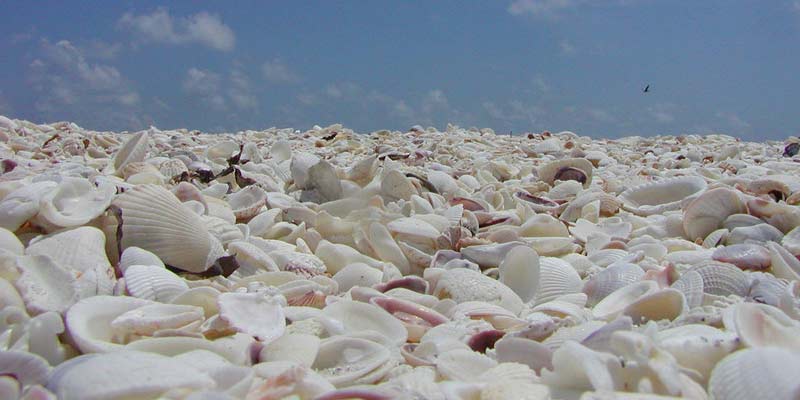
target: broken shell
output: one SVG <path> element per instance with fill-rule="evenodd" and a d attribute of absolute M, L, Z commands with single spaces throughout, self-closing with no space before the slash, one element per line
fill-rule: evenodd
<path fill-rule="evenodd" d="M 652 215 L 680 209 L 681 203 L 698 195 L 705 190 L 707 185 L 705 179 L 697 176 L 686 176 L 682 177 L 672 178 L 646 183 L 626 190 L 619 196 L 623 203 L 623 208 L 638 215 Z"/>

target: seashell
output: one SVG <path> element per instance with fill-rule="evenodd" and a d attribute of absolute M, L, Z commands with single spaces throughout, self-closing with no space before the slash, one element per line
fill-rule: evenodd
<path fill-rule="evenodd" d="M 212 389 L 215 385 L 214 380 L 194 367 L 173 358 L 151 353 L 135 351 L 118 351 L 112 353 L 97 355 L 84 355 L 59 365 L 53 372 L 47 386 L 58 398 L 66 400 L 75 399 L 92 400 L 110 398 L 156 398 L 177 387 L 190 390 Z M 119 370 L 127 371 L 123 374 L 117 374 Z"/>
<path fill-rule="evenodd" d="M 112 164 L 114 169 L 118 174 L 127 164 L 144 161 L 149 147 L 148 142 L 149 136 L 147 131 L 141 131 L 130 137 L 119 149 L 115 155 Z"/>
<path fill-rule="evenodd" d="M 399 200 L 410 200 L 412 195 L 418 194 L 418 192 L 409 179 L 398 170 L 390 170 L 384 174 L 380 188 L 381 195 L 389 202 L 393 202 Z"/>
<path fill-rule="evenodd" d="M 317 203 L 323 203 L 340 199 L 342 196 L 342 185 L 333 166 L 323 159 L 312 166 L 308 171 L 309 176 L 306 189 L 315 190 L 319 196 Z"/>
<path fill-rule="evenodd" d="M 778 229 L 768 224 L 760 224 L 751 226 L 734 228 L 726 238 L 725 243 L 729 245 L 734 244 L 742 244 L 753 241 L 763 243 L 771 241 L 780 242 L 784 236 Z"/>
<path fill-rule="evenodd" d="M 670 178 L 658 181 L 650 182 L 630 188 L 618 196 L 623 202 L 622 208 L 635 214 L 644 216 L 658 214 L 662 214 L 667 211 L 679 210 L 682 203 L 697 196 L 706 189 L 706 181 L 702 177 L 694 176 L 681 176 L 683 177 Z"/>
<path fill-rule="evenodd" d="M 207 148 L 205 156 L 210 160 L 219 159 L 226 160 L 231 157 L 240 150 L 240 145 L 233 141 L 221 141 Z"/>
<path fill-rule="evenodd" d="M 209 233 L 200 217 L 183 206 L 172 193 L 160 187 L 149 185 L 142 185 L 124 193 L 116 198 L 112 204 L 120 209 L 122 223 L 119 229 L 121 236 L 120 245 L 122 249 L 134 246 L 153 252 L 166 264 L 191 272 L 202 272 L 209 268 L 223 255 L 224 251 L 220 242 Z"/>
<path fill-rule="evenodd" d="M 588 160 L 579 158 L 566 159 L 554 161 L 539 167 L 538 171 L 539 179 L 553 186 L 556 180 L 564 181 L 573 180 L 577 181 L 583 184 L 584 188 L 588 188 L 592 180 L 593 165 Z"/>
<path fill-rule="evenodd" d="M 747 294 L 750 284 L 750 282 L 746 274 L 731 264 L 715 263 L 709 263 L 694 267 L 689 270 L 700 274 L 703 281 L 703 289 L 705 293 L 714 295 L 727 296 L 732 294 L 743 297 Z"/>
<path fill-rule="evenodd" d="M 689 308 L 699 307 L 702 303 L 704 290 L 703 276 L 699 273 L 695 271 L 688 271 L 680 275 L 679 279 L 672 284 L 671 287 L 683 293 Z"/>
<path fill-rule="evenodd" d="M 723 223 L 723 228 L 731 230 L 741 227 L 755 226 L 764 223 L 764 221 L 758 218 L 748 214 L 734 214 L 727 217 Z"/>
<path fill-rule="evenodd" d="M 156 303 L 140 307 L 126 312 L 114 318 L 110 323 L 110 327 L 114 335 L 115 340 L 123 343 L 142 336 L 155 336 L 161 333 L 169 332 L 169 334 L 180 332 L 185 335 L 199 326 L 203 319 L 203 312 L 201 308 L 192 306 Z"/>
<path fill-rule="evenodd" d="M 23 186 L 6 195 L 0 202 L 0 227 L 13 232 L 20 228 L 25 222 L 34 217 L 39 212 L 41 199 L 58 185 L 54 182 L 50 181 L 42 181 Z"/>
<path fill-rule="evenodd" d="M 227 249 L 232 242 L 237 241 L 244 240 L 245 235 L 239 227 L 224 220 L 219 218 L 207 216 L 200 217 L 203 221 L 210 234 L 220 241 L 223 246 Z M 249 225 L 242 225 L 245 226 L 249 230 Z"/>
<path fill-rule="evenodd" d="M 673 289 L 663 289 L 655 292 L 646 294 L 642 296 L 623 310 L 623 314 L 631 317 L 634 323 L 643 323 L 649 321 L 673 320 L 680 316 L 686 308 L 686 301 L 681 291 Z"/>
<path fill-rule="evenodd" d="M 31 242 L 26 250 L 26 254 L 36 256 L 40 255 L 49 257 L 58 267 L 71 269 L 78 272 L 78 291 L 81 298 L 97 294 L 111 294 L 115 281 L 115 274 L 105 253 L 105 235 L 99 229 L 87 226 L 83 226 L 42 236 Z"/>
<path fill-rule="evenodd" d="M 254 185 L 251 185 L 237 191 L 228 195 L 227 200 L 237 220 L 241 221 L 250 219 L 259 213 L 259 211 L 266 202 L 267 195 L 265 191 L 259 187 Z"/>
<path fill-rule="evenodd" d="M 124 276 L 127 290 L 130 295 L 135 297 L 164 303 L 169 302 L 177 296 L 190 289 L 184 280 L 172 272 L 159 265 L 131 265 L 124 270 Z"/>
<path fill-rule="evenodd" d="M 441 299 L 451 299 L 458 303 L 469 301 L 480 301 L 501 306 L 514 314 L 518 314 L 522 310 L 523 303 L 519 296 L 506 286 L 491 278 L 485 276 L 477 271 L 460 268 L 445 271 L 435 284 L 432 294 Z M 542 287 L 544 287 L 544 279 L 542 279 Z"/>
<path fill-rule="evenodd" d="M 367 232 L 369 241 L 372 247 L 379 259 L 392 263 L 405 275 L 409 273 L 410 269 L 410 265 L 408 260 L 401 249 L 393 239 L 388 229 L 383 225 L 375 222 L 370 224 Z M 393 228 L 397 229 L 396 224 Z"/>
<path fill-rule="evenodd" d="M 67 330 L 73 342 L 82 353 L 110 352 L 119 350 L 124 346 L 113 341 L 114 334 L 110 325 L 115 318 L 129 311 L 147 305 L 158 304 L 150 301 L 131 297 L 93 296 L 79 301 L 68 309 L 65 320 Z"/>
<path fill-rule="evenodd" d="M 346 266 L 333 275 L 333 279 L 337 282 L 341 291 L 345 292 L 356 286 L 371 287 L 376 284 L 380 283 L 383 275 L 381 271 L 366 264 L 362 263 L 354 263 Z"/>
<path fill-rule="evenodd" d="M 429 239 L 434 240 L 439 237 L 440 233 L 434 226 L 418 218 L 398 218 L 388 223 L 386 227 L 389 231 L 397 235 L 402 235 Z"/>
<path fill-rule="evenodd" d="M 285 328 L 285 319 L 282 306 L 275 300 L 262 293 L 222 293 L 217 298 L 217 303 L 219 310 L 219 317 L 235 330 L 256 337 L 259 341 L 268 343 L 283 335 Z"/>
<path fill-rule="evenodd" d="M 511 249 L 507 254 L 499 266 L 500 274 L 500 282 L 512 289 L 526 303 L 535 299 L 539 288 L 539 255 L 533 250 L 526 247 L 518 246 Z"/>
<path fill-rule="evenodd" d="M 541 382 L 554 387 L 581 390 L 593 390 L 612 391 L 614 387 L 614 373 L 618 371 L 619 365 L 616 357 L 610 354 L 593 351 L 573 341 L 567 341 L 553 353 L 552 363 L 554 368 L 552 371 L 546 369 L 542 371 Z"/>
<path fill-rule="evenodd" d="M 311 367 L 317 357 L 320 346 L 320 340 L 317 336 L 299 333 L 288 333 L 265 345 L 259 354 L 259 362 L 285 361 L 294 362 L 307 367 Z"/>
<path fill-rule="evenodd" d="M 588 305 L 594 305 L 613 292 L 622 287 L 641 280 L 644 275 L 644 271 L 638 265 L 627 263 L 613 265 L 592 276 L 583 286 L 583 291 L 588 297 Z"/>
<path fill-rule="evenodd" d="M 516 247 L 525 246 L 525 244 L 521 242 L 510 242 L 506 243 L 498 244 L 476 245 L 467 247 L 462 247 L 460 252 L 462 256 L 468 260 L 473 262 L 484 268 L 499 266 L 510 251 Z"/>
<path fill-rule="evenodd" d="M 599 201 L 599 215 L 605 217 L 609 217 L 617 214 L 622 202 L 615 197 L 604 192 L 594 191 L 585 191 L 576 197 L 575 199 L 568 203 L 566 207 L 558 218 L 564 221 L 573 222 L 582 216 L 583 208 L 593 202 Z"/>
<path fill-rule="evenodd" d="M 32 353 L 14 350 L 0 351 L 0 375 L 13 377 L 16 385 L 20 385 L 20 389 L 28 388 L 34 385 L 42 385 L 46 384 L 52 369 L 47 360 L 37 355 Z"/>
<path fill-rule="evenodd" d="M 158 167 L 159 172 L 165 177 L 172 179 L 179 176 L 188 171 L 187 165 L 179 159 L 170 159 L 161 163 Z"/>
<path fill-rule="evenodd" d="M 782 246 L 776 243 L 768 243 L 767 246 L 769 249 L 771 257 L 771 261 L 772 273 L 778 278 L 790 280 L 800 280 L 800 261 Z"/>
<path fill-rule="evenodd" d="M 37 315 L 45 312 L 52 311 L 63 313 L 79 299 L 79 286 L 77 280 L 71 272 L 56 265 L 48 256 L 21 256 L 16 259 L 15 265 L 20 270 L 20 276 L 14 281 L 14 285 L 25 303 L 27 311 L 32 315 Z"/>
<path fill-rule="evenodd" d="M 712 259 L 723 262 L 732 264 L 744 270 L 763 270 L 769 268 L 771 261 L 771 256 L 769 250 L 762 246 L 755 244 L 750 243 L 746 244 L 735 244 L 721 247 L 715 250 L 712 255 Z"/>
<path fill-rule="evenodd" d="M 396 298 L 384 297 L 373 297 L 369 302 L 380 307 L 402 322 L 408 332 L 407 341 L 419 341 L 422 336 L 432 327 L 447 322 L 447 318 L 436 311 L 424 306 L 409 301 Z"/>
<path fill-rule="evenodd" d="M 353 334 L 370 330 L 375 332 L 385 337 L 388 341 L 397 345 L 405 343 L 408 336 L 407 332 L 402 323 L 379 307 L 371 304 L 347 300 L 341 300 L 326 306 L 323 310 L 323 314 L 327 317 L 331 318 L 341 323 L 344 334 Z"/>
<path fill-rule="evenodd" d="M 441 354 L 437 357 L 435 365 L 438 373 L 446 379 L 460 381 L 475 381 L 481 375 L 497 365 L 497 362 L 482 354 L 470 350 L 460 349 L 456 349 Z"/>
<path fill-rule="evenodd" d="M 497 357 L 497 361 L 501 363 L 513 362 L 527 365 L 538 374 L 544 368 L 553 369 L 552 362 L 552 351 L 546 346 L 536 341 L 517 337 L 506 336 L 495 343 L 495 353 Z"/>
<path fill-rule="evenodd" d="M 109 184 L 102 184 L 96 187 L 86 179 L 78 178 L 64 177 L 57 187 L 41 197 L 39 209 L 38 219 L 47 224 L 57 227 L 73 227 L 84 225 L 104 212 L 111 202 L 116 192 L 116 186 Z"/>
<path fill-rule="evenodd" d="M 747 207 L 735 192 L 726 188 L 720 187 L 706 191 L 689 203 L 685 210 L 683 217 L 683 226 L 687 238 L 691 240 L 702 239 L 715 230 L 721 227 L 723 223 L 730 215 L 737 214 L 747 213 Z"/>
<path fill-rule="evenodd" d="M 658 285 L 653 281 L 645 280 L 622 287 L 611 293 L 598 303 L 595 306 L 592 310 L 593 315 L 598 319 L 610 321 L 625 312 L 630 305 L 635 304 L 636 301 L 645 297 L 658 291 Z"/>
<path fill-rule="evenodd" d="M 384 377 L 389 370 L 397 362 L 392 362 L 389 351 L 386 347 L 366 339 L 344 336 L 335 336 L 322 341 L 319 348 L 319 352 L 311 368 L 337 387 L 374 383 Z"/>
<path fill-rule="evenodd" d="M 791 319 L 779 309 L 765 304 L 747 303 L 740 303 L 725 310 L 723 317 L 726 329 L 736 333 L 743 344 L 749 347 L 760 347 L 775 346 L 794 351 L 800 350 L 800 323 Z"/>
<path fill-rule="evenodd" d="M 705 249 L 714 248 L 726 241 L 728 236 L 730 232 L 726 228 L 721 228 L 712 232 L 704 239 L 702 244 Z"/>
<path fill-rule="evenodd" d="M 163 262 L 154 254 L 148 251 L 134 246 L 132 246 L 125 249 L 120 256 L 119 267 L 120 271 L 124 274 L 126 270 L 129 266 L 136 265 L 164 266 Z"/>
<path fill-rule="evenodd" d="M 518 231 L 519 235 L 527 237 L 568 237 L 569 233 L 566 227 L 562 222 L 548 214 L 538 214 L 526 220 L 520 227 Z"/>
<path fill-rule="evenodd" d="M 800 368 L 800 356 L 792 352 L 788 352 L 783 349 L 772 347 L 746 349 L 732 353 L 721 360 L 712 370 L 708 386 L 709 393 L 714 399 L 731 400 L 760 398 L 787 399 L 795 397 L 800 390 L 800 384 L 788 371 L 794 371 Z M 749 369 L 753 366 L 758 366 L 760 374 L 752 374 Z"/>
<path fill-rule="evenodd" d="M 541 304 L 554 300 L 560 296 L 572 293 L 579 293 L 582 287 L 582 283 L 580 277 L 571 265 L 565 261 L 557 258 L 547 257 L 539 257 L 540 268 L 539 277 L 539 288 L 534 304 Z"/>

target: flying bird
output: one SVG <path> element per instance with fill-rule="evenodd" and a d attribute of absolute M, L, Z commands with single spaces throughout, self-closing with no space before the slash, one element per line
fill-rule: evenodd
<path fill-rule="evenodd" d="M 649 86 L 649 84 L 644 88 L 643 92 L 646 93 L 650 92 L 649 91 L 650 84 Z"/>

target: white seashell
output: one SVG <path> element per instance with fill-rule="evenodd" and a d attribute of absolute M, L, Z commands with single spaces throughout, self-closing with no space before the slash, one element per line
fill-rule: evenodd
<path fill-rule="evenodd" d="M 122 235 L 120 246 L 124 249 L 131 246 L 136 246 L 154 253 L 166 264 L 191 272 L 201 272 L 207 269 L 222 256 L 224 251 L 220 242 L 209 233 L 200 217 L 183 206 L 172 193 L 160 187 L 149 185 L 143 185 L 126 192 L 115 199 L 113 203 L 121 212 L 122 223 L 120 228 Z"/>
<path fill-rule="evenodd" d="M 580 292 L 583 284 L 580 277 L 572 266 L 565 261 L 557 258 L 547 257 L 539 257 L 540 268 L 539 281 L 539 289 L 536 297 L 535 304 L 539 304 L 551 301 L 563 295 Z"/>
<path fill-rule="evenodd" d="M 378 258 L 384 261 L 391 262 L 405 275 L 409 273 L 410 269 L 410 265 L 408 260 L 401 249 L 392 237 L 388 229 L 380 223 L 375 222 L 370 224 L 367 233 L 369 241 Z"/>
<path fill-rule="evenodd" d="M 230 243 L 236 241 L 243 240 L 246 236 L 237 224 L 237 225 L 232 224 L 222 219 L 209 216 L 200 216 L 209 232 L 213 236 L 227 249 Z M 248 227 L 248 225 L 244 225 L 243 226 Z"/>
<path fill-rule="evenodd" d="M 397 345 L 405 343 L 407 338 L 407 331 L 400 321 L 376 305 L 347 300 L 341 300 L 327 306 L 323 310 L 324 315 L 341 323 L 345 334 L 353 334 L 368 331 L 373 331 L 385 337 L 388 341 Z"/>
<path fill-rule="evenodd" d="M 57 186 L 56 182 L 48 181 L 43 181 L 26 185 L 13 191 L 4 197 L 0 203 L 0 227 L 4 228 L 10 231 L 15 231 L 27 221 L 32 218 L 39 212 L 41 199 L 44 196 Z"/>
<path fill-rule="evenodd" d="M 308 171 L 309 176 L 306 185 L 306 189 L 314 190 L 317 194 L 319 198 L 317 203 L 323 203 L 340 199 L 343 192 L 342 185 L 333 166 L 325 160 L 321 160 L 311 167 Z"/>
<path fill-rule="evenodd" d="M 57 395 L 59 399 L 69 400 L 73 399 L 94 400 L 113 398 L 157 398 L 176 387 L 193 390 L 211 389 L 216 385 L 211 378 L 194 367 L 172 358 L 150 353 L 135 351 L 119 351 L 100 355 L 85 355 L 61 364 L 54 370 L 48 383 L 47 388 Z M 126 371 L 120 375 L 118 371 Z"/>
<path fill-rule="evenodd" d="M 115 283 L 115 273 L 106 255 L 105 246 L 105 235 L 99 229 L 88 226 L 83 226 L 40 237 L 30 243 L 26 251 L 27 255 L 40 255 L 47 256 L 57 265 L 61 268 L 68 268 L 78 272 L 78 289 L 80 298 L 97 294 L 111 294 Z"/>
<path fill-rule="evenodd" d="M 47 224 L 57 227 L 73 227 L 83 225 L 102 214 L 110 204 L 116 192 L 116 187 L 111 184 L 102 184 L 96 187 L 86 179 L 78 178 L 64 177 L 57 187 L 41 197 L 38 218 Z"/>
<path fill-rule="evenodd" d="M 384 174 L 383 178 L 380 185 L 380 192 L 387 202 L 393 202 L 399 200 L 410 200 L 412 195 L 419 194 L 411 181 L 398 170 L 390 170 Z"/>
<path fill-rule="evenodd" d="M 260 341 L 268 343 L 283 335 L 285 328 L 285 319 L 282 306 L 275 300 L 262 293 L 223 293 L 216 298 L 219 310 L 219 317 L 235 330 L 254 336 Z"/>
<path fill-rule="evenodd" d="M 627 285 L 641 280 L 644 275 L 644 271 L 637 264 L 624 263 L 611 266 L 592 276 L 583 286 L 583 291 L 588 297 L 588 305 L 594 305 L 611 293 L 620 288 Z"/>
<path fill-rule="evenodd" d="M 682 202 L 695 197 L 705 190 L 707 185 L 704 178 L 696 176 L 684 176 L 646 183 L 628 189 L 618 196 L 623 202 L 623 208 L 635 214 L 644 216 L 658 214 L 662 214 L 667 211 L 679 210 Z"/>
<path fill-rule="evenodd" d="M 462 349 L 456 349 L 440 354 L 435 363 L 437 371 L 441 376 L 448 380 L 465 381 L 469 382 L 477 380 L 481 375 L 498 365 L 497 362 L 482 354 L 470 350 Z"/>
<path fill-rule="evenodd" d="M 573 341 L 567 341 L 553 353 L 552 363 L 555 368 L 551 371 L 544 368 L 541 373 L 542 383 L 556 387 L 583 390 L 593 390 L 612 391 L 614 387 L 614 376 L 619 370 L 619 362 L 616 356 L 610 354 L 593 351 Z"/>
<path fill-rule="evenodd" d="M 20 272 L 20 276 L 14 283 L 21 297 L 25 302 L 27 311 L 32 315 L 37 315 L 45 312 L 52 311 L 63 313 L 79 299 L 79 285 L 72 272 L 56 265 L 48 256 L 19 256 L 15 263 Z"/>
<path fill-rule="evenodd" d="M 130 295 L 139 298 L 156 301 L 164 303 L 170 301 L 180 294 L 190 289 L 184 280 L 172 272 L 159 265 L 133 265 L 126 268 L 124 272 L 124 276 L 127 290 Z"/>
<path fill-rule="evenodd" d="M 47 360 L 35 354 L 21 351 L 12 350 L 8 351 L 0 351 L 0 375 L 13 377 L 16 381 L 15 384 L 21 385 L 20 389 L 28 388 L 34 385 L 42 385 L 46 384 L 52 369 Z"/>
<path fill-rule="evenodd" d="M 706 191 L 689 203 L 685 210 L 683 217 L 683 225 L 686 236 L 689 240 L 703 239 L 709 234 L 722 226 L 724 221 L 731 215 L 745 213 L 747 212 L 747 207 L 736 193 L 732 190 L 720 187 Z"/>
<path fill-rule="evenodd" d="M 441 299 L 451 299 L 458 303 L 469 301 L 481 301 L 501 306 L 514 314 L 518 314 L 522 310 L 523 302 L 509 287 L 476 271 L 461 268 L 444 271 L 435 284 L 432 294 Z"/>
<path fill-rule="evenodd" d="M 511 249 L 507 254 L 499 266 L 500 277 L 499 281 L 512 289 L 526 303 L 535 299 L 539 286 L 540 273 L 539 256 L 533 249 L 521 246 L 518 246 Z"/>
<path fill-rule="evenodd" d="M 11 255 L 24 255 L 24 246 L 17 237 L 14 233 L 6 229 L 0 227 L 0 254 L 5 253 Z"/>
<path fill-rule="evenodd" d="M 517 241 L 505 243 L 497 244 L 476 245 L 462 248 L 460 252 L 466 259 L 475 263 L 484 268 L 499 266 L 504 259 L 511 250 L 516 247 L 528 247 L 522 242 Z"/>
<path fill-rule="evenodd" d="M 750 285 L 750 281 L 746 274 L 731 264 L 717 263 L 712 262 L 689 269 L 700 274 L 703 281 L 703 289 L 705 293 L 714 295 L 727 296 L 732 294 L 743 297 L 747 294 Z"/>
<path fill-rule="evenodd" d="M 794 256 L 784 247 L 776 243 L 768 243 L 767 246 L 770 249 L 772 273 L 778 278 L 790 280 L 800 280 L 800 261 Z"/>
<path fill-rule="evenodd" d="M 762 223 L 756 225 L 744 227 L 739 227 L 732 229 L 725 241 L 727 245 L 736 244 L 743 244 L 749 242 L 758 242 L 763 243 L 771 241 L 777 242 L 781 242 L 784 236 L 781 231 L 769 224 Z"/>
<path fill-rule="evenodd" d="M 203 311 L 200 307 L 181 305 L 156 303 L 140 307 L 126 312 L 114 318 L 110 323 L 110 327 L 114 334 L 115 341 L 126 342 L 144 336 L 154 336 L 160 333 L 169 332 L 175 332 L 188 333 L 196 330 L 200 325 L 203 319 Z"/>
<path fill-rule="evenodd" d="M 307 367 L 311 367 L 317 357 L 320 346 L 320 340 L 317 336 L 299 333 L 287 333 L 268 344 L 261 350 L 259 357 L 259 362 L 284 361 L 296 362 Z"/>
<path fill-rule="evenodd" d="M 793 351 L 800 351 L 800 324 L 787 316 L 779 309 L 765 304 L 749 303 L 739 303 L 729 309 L 725 310 L 724 322 L 727 329 L 736 333 L 742 342 L 749 347 L 759 347 L 774 346 Z"/>
<path fill-rule="evenodd" d="M 703 247 L 707 249 L 716 247 L 726 241 L 727 238 L 730 232 L 726 228 L 721 228 L 714 231 L 707 235 L 703 242 Z"/>
<path fill-rule="evenodd" d="M 747 349 L 735 352 L 722 359 L 714 368 L 709 379 L 708 389 L 709 393 L 714 399 L 725 400 L 740 400 L 760 398 L 781 399 L 795 398 L 800 391 L 800 384 L 789 371 L 797 371 L 800 367 L 800 356 L 796 353 L 788 352 L 783 349 L 771 347 Z M 753 374 L 751 368 L 756 365 L 760 373 Z"/>
<path fill-rule="evenodd" d="M 649 321 L 674 320 L 683 313 L 686 308 L 686 301 L 683 295 L 680 291 L 673 289 L 664 289 L 651 293 L 645 294 L 629 305 L 623 310 L 623 314 L 631 317 L 634 323 L 640 324 Z"/>
<path fill-rule="evenodd" d="M 538 175 L 541 180 L 553 186 L 556 180 L 566 181 L 569 180 L 577 180 L 583 184 L 584 188 L 588 188 L 592 180 L 593 165 L 588 160 L 579 158 L 572 158 L 560 160 L 550 162 L 538 168 Z M 573 169 L 577 173 L 564 174 L 565 169 Z M 578 177 L 578 170 L 583 175 Z"/>
<path fill-rule="evenodd" d="M 683 293 L 689 308 L 699 307 L 703 301 L 704 285 L 703 280 L 703 276 L 699 273 L 695 271 L 688 271 L 680 275 L 679 279 L 672 284 L 671 287 L 682 292 Z"/>
<path fill-rule="evenodd" d="M 165 177 L 171 179 L 179 176 L 185 172 L 189 172 L 188 171 L 187 165 L 178 159 L 170 159 L 161 163 L 158 168 L 160 173 Z"/>
<path fill-rule="evenodd" d="M 334 274 L 333 278 L 338 284 L 341 291 L 345 292 L 356 286 L 367 287 L 371 287 L 376 284 L 380 283 L 383 275 L 381 271 L 366 264 L 362 263 L 354 263 L 346 266 L 335 274 Z"/>
<path fill-rule="evenodd" d="M 259 187 L 254 185 L 251 185 L 230 194 L 227 198 L 228 203 L 234 214 L 237 220 L 248 220 L 258 214 L 260 209 L 266 202 L 267 193 Z"/>
<path fill-rule="evenodd" d="M 119 172 L 128 164 L 136 162 L 144 161 L 148 150 L 148 142 L 149 136 L 147 131 L 141 131 L 132 136 L 122 145 L 114 156 L 112 165 L 113 165 L 115 171 Z"/>
<path fill-rule="evenodd" d="M 151 301 L 129 297 L 101 296 L 95 296 L 80 300 L 68 309 L 65 320 L 67 332 L 82 353 L 108 352 L 120 350 L 124 345 L 114 342 L 114 334 L 110 325 L 115 318 L 131 310 L 147 305 L 156 304 Z"/>
<path fill-rule="evenodd" d="M 388 223 L 386 227 L 389 231 L 397 235 L 397 234 L 434 240 L 440 235 L 440 232 L 432 225 L 418 218 L 398 218 Z"/>
<path fill-rule="evenodd" d="M 654 281 L 647 280 L 631 284 L 620 288 L 608 295 L 595 306 L 592 311 L 593 315 L 598 319 L 609 321 L 614 319 L 625 311 L 627 307 L 634 303 L 644 296 L 654 293 L 658 290 L 658 284 Z"/>
<path fill-rule="evenodd" d="M 148 251 L 134 246 L 132 246 L 125 249 L 122 253 L 119 263 L 119 268 L 123 275 L 128 267 L 134 265 L 152 265 L 164 267 L 163 262 L 154 254 Z"/>
<path fill-rule="evenodd" d="M 383 378 L 396 363 L 391 361 L 389 349 L 373 341 L 347 336 L 335 336 L 321 341 L 318 355 L 311 368 L 337 387 L 343 387 L 352 385 L 373 383 Z"/>

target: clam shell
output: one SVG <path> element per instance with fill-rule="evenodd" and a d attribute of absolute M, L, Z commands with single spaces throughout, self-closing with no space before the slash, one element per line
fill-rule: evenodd
<path fill-rule="evenodd" d="M 114 156 L 112 165 L 113 165 L 115 171 L 121 171 L 127 164 L 137 162 L 143 161 L 145 158 L 149 147 L 148 144 L 149 135 L 147 131 L 141 131 L 132 136 L 122 145 Z"/>
<path fill-rule="evenodd" d="M 132 246 L 125 249 L 120 257 L 119 266 L 120 271 L 124 274 L 128 267 L 134 265 L 147 265 L 164 267 L 163 262 L 154 254 L 148 251 L 134 246 Z"/>
<path fill-rule="evenodd" d="M 646 183 L 629 189 L 620 194 L 619 198 L 623 201 L 623 208 L 638 215 L 647 215 L 662 214 L 667 211 L 672 211 L 680 209 L 681 203 L 698 195 L 705 190 L 707 185 L 704 178 L 696 176 L 683 176 Z"/>
<path fill-rule="evenodd" d="M 259 362 L 284 361 L 296 362 L 301 365 L 308 367 L 312 366 L 317 357 L 320 346 L 320 340 L 317 336 L 299 333 L 287 333 L 268 344 L 261 350 L 259 357 Z"/>
<path fill-rule="evenodd" d="M 6 195 L 0 202 L 0 227 L 4 228 L 10 231 L 15 231 L 27 221 L 32 218 L 39 212 L 41 199 L 44 196 L 57 186 L 56 182 L 48 181 L 42 181 L 23 186 Z"/>
<path fill-rule="evenodd" d="M 733 190 L 720 187 L 705 192 L 691 202 L 686 208 L 683 217 L 683 226 L 687 238 L 691 240 L 703 239 L 716 229 L 722 227 L 723 223 L 730 215 L 737 214 L 747 213 L 747 207 Z"/>
<path fill-rule="evenodd" d="M 96 187 L 86 179 L 66 177 L 56 187 L 41 197 L 38 218 L 46 223 L 56 227 L 73 227 L 83 225 L 102 214 L 110 204 L 116 192 L 116 186 L 109 184 L 102 184 Z"/>
<path fill-rule="evenodd" d="M 626 308 L 645 296 L 655 293 L 658 289 L 658 284 L 653 281 L 646 280 L 631 284 L 618 289 L 607 296 L 592 308 L 592 313 L 596 318 L 609 321 L 614 319 L 625 311 Z"/>
<path fill-rule="evenodd" d="M 251 185 L 230 194 L 227 198 L 228 203 L 234 214 L 237 220 L 248 220 L 258 214 L 260 209 L 266 202 L 267 195 L 265 191 L 259 187 L 254 185 Z"/>
<path fill-rule="evenodd" d="M 123 235 L 119 245 L 124 249 L 133 245 L 155 253 L 165 264 L 191 272 L 202 272 L 209 268 L 224 252 L 221 243 L 209 233 L 201 218 L 182 205 L 173 194 L 163 188 L 151 185 L 141 185 L 117 197 L 113 203 L 120 210 L 122 222 L 120 230 Z"/>
<path fill-rule="evenodd" d="M 554 300 L 560 296 L 572 293 L 580 293 L 582 286 L 582 282 L 579 275 L 571 265 L 565 261 L 557 258 L 547 257 L 539 257 L 540 268 L 539 279 L 539 289 L 535 300 L 535 304 L 540 304 Z"/>
<path fill-rule="evenodd" d="M 772 347 L 763 347 L 743 350 L 735 352 L 722 359 L 714 368 L 710 377 L 708 387 L 709 393 L 714 399 L 725 400 L 741 400 L 758 398 L 783 399 L 795 398 L 800 391 L 800 384 L 789 371 L 797 371 L 800 367 L 800 356 L 792 352 L 788 352 L 783 349 Z M 750 369 L 754 366 L 758 366 L 760 374 L 753 374 Z"/>
<path fill-rule="evenodd" d="M 770 251 L 772 272 L 777 278 L 792 280 L 800 280 L 800 261 L 782 246 L 776 243 L 768 243 L 767 245 Z"/>
<path fill-rule="evenodd" d="M 514 291 L 526 303 L 535 299 L 539 286 L 540 273 L 539 256 L 534 250 L 527 247 L 517 246 L 510 250 L 499 266 L 500 276 L 500 282 L 506 285 Z"/>
<path fill-rule="evenodd" d="M 262 293 L 222 293 L 217 298 L 217 303 L 219 310 L 219 317 L 223 320 L 233 329 L 256 337 L 259 341 L 268 343 L 283 335 L 286 323 L 282 306 L 273 299 Z"/>
<path fill-rule="evenodd" d="M 169 302 L 180 294 L 190 289 L 184 280 L 172 272 L 159 265 L 131 265 L 125 269 L 124 276 L 127 290 L 130 295 L 139 298 L 161 302 Z"/>
<path fill-rule="evenodd" d="M 365 331 L 373 331 L 381 335 L 392 343 L 399 345 L 405 343 L 407 338 L 407 333 L 406 329 L 401 322 L 385 311 L 376 305 L 347 300 L 341 300 L 327 306 L 323 310 L 324 315 L 337 321 L 342 324 L 343 332 L 353 334 Z"/>
<path fill-rule="evenodd" d="M 338 283 L 340 290 L 344 292 L 348 291 L 355 286 L 370 287 L 381 282 L 383 273 L 379 270 L 363 263 L 354 263 L 346 266 L 335 274 L 334 273 L 333 279 Z"/>
<path fill-rule="evenodd" d="M 322 341 L 319 348 L 319 352 L 311 368 L 337 387 L 343 387 L 355 384 L 364 384 L 373 383 L 381 379 L 395 363 L 391 361 L 389 349 L 379 344 L 366 339 L 344 336 L 335 336 Z"/>
<path fill-rule="evenodd" d="M 771 265 L 771 255 L 768 249 L 760 245 L 751 243 L 745 244 L 735 244 L 717 248 L 712 255 L 712 259 L 732 264 L 744 270 L 763 270 L 767 268 Z"/>
<path fill-rule="evenodd" d="M 686 302 L 684 296 L 680 291 L 673 289 L 662 289 L 642 296 L 623 310 L 623 314 L 631 317 L 634 323 L 643 323 L 648 321 L 673 320 L 682 314 L 686 308 Z"/>
<path fill-rule="evenodd" d="M 571 158 L 569 159 L 559 160 L 550 162 L 538 168 L 538 174 L 540 179 L 552 186 L 554 183 L 559 173 L 559 171 L 565 168 L 574 168 L 581 171 L 585 175 L 585 179 L 582 183 L 584 188 L 588 188 L 591 183 L 592 179 L 593 166 L 588 160 L 580 158 Z M 568 179 L 560 179 L 564 181 Z"/>
<path fill-rule="evenodd" d="M 119 350 L 124 346 L 113 341 L 114 334 L 110 324 L 117 317 L 129 311 L 146 305 L 157 304 L 151 301 L 129 297 L 101 296 L 95 296 L 80 300 L 68 309 L 65 320 L 67 332 L 79 350 L 83 353 L 110 352 Z"/>

